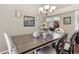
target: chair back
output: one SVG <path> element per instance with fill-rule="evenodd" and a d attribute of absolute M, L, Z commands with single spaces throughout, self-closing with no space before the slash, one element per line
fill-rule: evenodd
<path fill-rule="evenodd" d="M 4 33 L 5 40 L 8 48 L 8 53 L 11 54 L 16 54 L 17 53 L 16 48 L 14 45 L 15 44 L 13 44 L 14 48 L 13 48 L 11 43 L 13 43 L 10 37 L 6 34 L 8 33 Z"/>
<path fill-rule="evenodd" d="M 59 40 L 56 46 L 56 50 L 57 54 L 61 54 L 63 51 L 66 39 L 68 35 L 69 34 L 65 33 L 64 34 Z"/>
<path fill-rule="evenodd" d="M 70 39 L 70 44 L 71 42 L 70 47 L 70 53 L 73 54 L 74 54 L 74 49 L 75 41 L 77 33 L 78 32 L 74 32 L 74 33 Z"/>

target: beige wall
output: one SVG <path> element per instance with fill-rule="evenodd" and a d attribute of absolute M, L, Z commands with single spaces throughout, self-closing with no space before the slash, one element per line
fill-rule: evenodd
<path fill-rule="evenodd" d="M 66 12 L 59 14 L 51 16 L 49 17 L 53 19 L 53 17 L 59 17 L 60 19 L 60 26 L 63 30 L 64 28 L 64 31 L 68 33 L 68 36 L 67 41 L 70 41 L 70 39 L 73 33 L 74 33 L 75 27 L 75 11 L 70 11 L 72 12 Z M 65 25 L 63 23 L 63 18 L 65 17 L 71 17 L 71 24 Z"/>
<path fill-rule="evenodd" d="M 35 27 L 30 27 L 32 28 L 28 27 L 23 27 L 23 15 L 31 16 L 35 16 L 35 18 L 37 14 L 38 16 L 38 9 L 40 5 L 0 5 L 0 52 L 7 50 L 6 44 L 5 41 L 3 34 L 3 32 L 6 32 L 12 36 L 14 35 L 27 34 L 33 33 L 34 31 L 39 30 L 39 28 L 40 24 L 44 22 L 46 20 L 42 17 L 41 16 L 40 20 L 36 20 L 38 19 L 34 20 L 36 21 L 36 23 Z M 61 20 L 60 18 L 61 22 L 61 27 L 67 32 L 68 32 L 69 36 L 69 38 L 72 34 L 74 30 L 75 25 L 74 22 L 75 24 L 74 17 L 75 19 L 74 12 L 70 12 L 66 13 L 62 12 L 64 13 L 56 16 L 60 16 Z M 71 16 L 72 20 L 71 18 L 71 24 L 69 25 L 63 25 L 63 17 L 67 17 L 65 16 Z M 20 18 L 16 18 L 15 15 L 15 10 L 21 10 L 22 14 L 22 17 Z M 57 15 L 60 11 L 57 12 L 57 11 L 53 14 L 57 13 Z M 67 9 L 66 7 L 65 11 Z"/>
<path fill-rule="evenodd" d="M 35 21 L 35 27 L 24 27 L 23 24 L 23 17 L 24 15 L 28 16 L 32 16 L 36 17 L 37 14 L 38 16 L 38 9 L 40 5 L 0 5 L 0 52 L 5 51 L 7 49 L 5 41 L 3 34 L 5 32 L 6 32 L 12 36 L 12 35 L 16 35 L 27 34 L 33 33 L 34 31 L 39 30 L 40 23 L 43 21 L 39 20 L 43 18 L 41 16 L 41 18 L 37 20 L 38 19 L 35 19 L 36 23 Z M 21 10 L 22 14 L 22 17 L 20 18 L 16 18 L 15 15 L 15 10 Z"/>
<path fill-rule="evenodd" d="M 75 28 L 75 12 L 74 11 L 72 12 L 65 13 L 58 15 L 60 18 L 60 27 L 64 29 L 64 31 L 68 33 L 68 42 L 71 36 L 74 32 Z M 63 17 L 67 17 L 70 16 L 71 18 L 71 24 L 67 25 L 64 25 L 63 22 Z"/>

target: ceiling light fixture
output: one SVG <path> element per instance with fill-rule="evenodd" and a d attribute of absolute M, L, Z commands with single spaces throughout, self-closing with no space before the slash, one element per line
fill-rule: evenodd
<path fill-rule="evenodd" d="M 45 5 L 44 7 L 40 7 L 39 10 L 40 14 L 47 15 L 51 14 L 55 11 L 56 7 L 56 6 Z"/>

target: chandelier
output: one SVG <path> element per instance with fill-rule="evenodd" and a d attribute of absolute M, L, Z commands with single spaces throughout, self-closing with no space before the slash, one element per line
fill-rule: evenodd
<path fill-rule="evenodd" d="M 44 15 L 48 15 L 53 13 L 55 11 L 56 7 L 56 6 L 45 5 L 44 7 L 40 7 L 39 9 L 39 13 Z"/>

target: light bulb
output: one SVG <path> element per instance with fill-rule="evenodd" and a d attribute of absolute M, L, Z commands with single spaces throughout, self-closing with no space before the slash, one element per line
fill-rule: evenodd
<path fill-rule="evenodd" d="M 40 7 L 39 10 L 41 12 L 43 12 L 43 7 Z"/>
<path fill-rule="evenodd" d="M 49 9 L 49 5 L 45 5 L 44 9 L 45 8 L 47 11 Z"/>
<path fill-rule="evenodd" d="M 50 10 L 55 10 L 56 8 L 56 6 L 51 6 Z"/>

